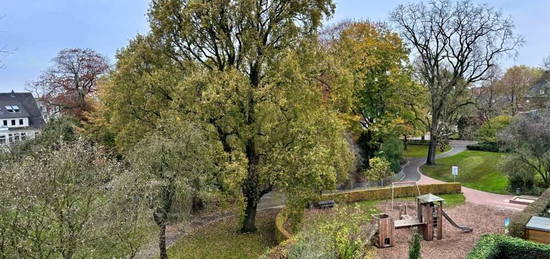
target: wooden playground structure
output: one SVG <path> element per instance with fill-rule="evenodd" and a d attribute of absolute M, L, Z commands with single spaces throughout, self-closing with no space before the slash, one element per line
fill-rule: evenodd
<path fill-rule="evenodd" d="M 399 219 L 394 219 L 385 213 L 373 215 L 374 219 L 374 223 L 378 225 L 377 233 L 375 236 L 375 245 L 380 248 L 390 247 L 394 246 L 394 237 L 395 229 L 408 228 L 417 227 L 424 240 L 431 241 L 435 239 L 440 240 L 443 238 L 443 226 L 442 218 L 444 217 L 455 227 L 464 232 L 470 232 L 474 229 L 457 225 L 443 210 L 443 199 L 430 193 L 416 197 L 417 213 L 416 217 L 413 217 L 407 214 L 406 205 L 401 205 L 399 212 Z M 392 210 L 394 202 L 392 196 Z"/>

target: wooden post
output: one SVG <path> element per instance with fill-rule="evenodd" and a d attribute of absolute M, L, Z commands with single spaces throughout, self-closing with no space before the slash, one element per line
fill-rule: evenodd
<path fill-rule="evenodd" d="M 443 223 L 442 218 L 442 205 L 443 205 L 441 201 L 440 200 L 439 205 L 437 208 L 437 239 L 440 240 L 442 239 L 443 235 L 442 227 Z"/>
<path fill-rule="evenodd" d="M 433 207 L 432 209 L 433 204 L 429 203 L 424 203 L 422 207 L 423 207 L 422 212 L 423 210 L 423 223 L 425 223 L 424 228 L 422 232 L 424 240 L 428 241 L 432 241 L 433 239 Z"/>

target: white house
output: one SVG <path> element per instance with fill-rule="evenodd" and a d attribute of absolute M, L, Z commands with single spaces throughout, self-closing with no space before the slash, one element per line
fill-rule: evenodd
<path fill-rule="evenodd" d="M 40 130 L 45 124 L 42 115 L 32 94 L 28 92 L 22 93 L 16 93 L 12 91 L 11 93 L 0 93 L 0 145 L 5 145 L 28 139 L 31 139 L 40 134 Z"/>

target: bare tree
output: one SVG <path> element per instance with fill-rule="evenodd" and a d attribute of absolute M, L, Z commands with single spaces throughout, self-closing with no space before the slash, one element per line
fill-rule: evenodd
<path fill-rule="evenodd" d="M 108 72 L 109 68 L 108 62 L 106 58 L 98 53 L 90 49 L 63 49 L 53 60 L 53 66 L 42 74 L 39 79 L 31 84 L 41 101 L 45 104 L 47 109 L 58 111 L 64 114 L 69 114 L 81 119 L 85 118 L 83 113 L 89 110 L 89 105 L 86 99 L 94 95 L 97 89 L 97 82 L 100 77 Z"/>
<path fill-rule="evenodd" d="M 512 19 L 503 17 L 501 13 L 486 5 L 480 5 L 467 1 L 434 0 L 426 4 L 422 3 L 413 3 L 399 6 L 391 13 L 391 19 L 398 27 L 402 36 L 412 48 L 412 53 L 417 59 L 417 79 L 427 86 L 431 95 L 430 102 L 431 121 L 430 126 L 430 145 L 426 164 L 435 164 L 435 155 L 437 142 L 442 132 L 446 131 L 445 125 L 449 125 L 449 116 L 471 102 L 460 103 L 453 100 L 472 84 L 484 79 L 487 72 L 503 54 L 513 54 L 515 49 L 523 43 L 522 38 L 514 35 Z"/>
<path fill-rule="evenodd" d="M 482 82 L 480 87 L 472 88 L 472 96 L 474 99 L 475 105 L 480 117 L 481 117 L 482 121 L 486 121 L 490 119 L 498 114 L 499 97 L 498 92 L 501 86 L 502 71 L 498 66 L 494 66 L 487 72 L 486 79 Z"/>

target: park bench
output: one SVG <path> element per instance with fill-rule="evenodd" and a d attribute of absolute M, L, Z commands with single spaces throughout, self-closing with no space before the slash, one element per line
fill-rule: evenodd
<path fill-rule="evenodd" d="M 332 208 L 336 205 L 335 204 L 334 200 L 323 200 L 325 201 L 321 201 L 317 202 L 317 207 L 320 209 L 325 209 Z"/>

